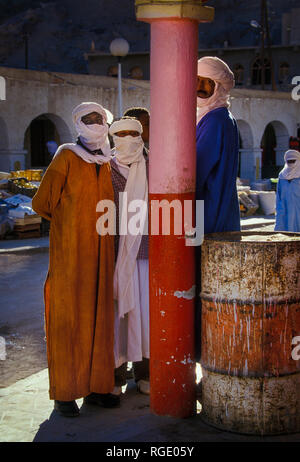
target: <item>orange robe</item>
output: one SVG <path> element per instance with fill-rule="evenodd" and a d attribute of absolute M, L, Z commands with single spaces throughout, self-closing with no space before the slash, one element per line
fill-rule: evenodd
<path fill-rule="evenodd" d="M 39 188 L 32 201 L 33 209 L 41 216 L 51 221 L 50 236 L 49 269 L 44 289 L 45 303 L 45 321 L 50 387 L 50 399 L 69 401 L 85 396 L 92 392 L 101 393 L 111 392 L 114 386 L 114 354 L 113 350 L 114 338 L 113 276 L 114 268 L 114 235 L 99 236 L 96 229 L 96 222 L 100 215 L 96 211 L 96 206 L 99 200 L 104 199 L 114 200 L 109 163 L 102 165 L 97 178 L 95 164 L 87 163 L 70 150 L 65 149 L 55 156 L 44 175 Z"/>

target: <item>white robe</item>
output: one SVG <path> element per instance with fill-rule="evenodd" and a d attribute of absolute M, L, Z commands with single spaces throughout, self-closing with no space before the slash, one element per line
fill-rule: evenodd
<path fill-rule="evenodd" d="M 126 314 L 123 318 L 119 318 L 116 300 L 115 302 L 115 340 L 114 344 L 115 362 L 115 367 L 117 368 L 127 361 L 134 362 L 140 361 L 144 358 L 149 358 L 149 269 L 148 259 L 138 259 L 134 272 L 134 287 L 136 304 L 135 309 Z M 128 177 L 129 167 L 117 163 L 121 174 L 126 178 Z"/>

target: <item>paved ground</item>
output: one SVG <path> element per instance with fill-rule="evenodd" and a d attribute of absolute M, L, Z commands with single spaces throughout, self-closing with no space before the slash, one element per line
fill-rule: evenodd
<path fill-rule="evenodd" d="M 246 231 L 250 230 L 259 229 L 265 231 L 274 231 L 275 219 L 275 215 L 263 216 L 255 215 L 257 216 L 253 216 L 242 218 L 241 221 L 241 229 Z"/>
<path fill-rule="evenodd" d="M 120 408 L 109 410 L 81 404 L 82 400 L 77 401 L 81 410 L 81 416 L 70 419 L 59 416 L 52 408 L 52 404 L 48 399 L 48 379 L 46 369 L 0 391 L 0 441 L 13 442 L 104 442 L 108 443 L 117 442 L 123 443 L 128 442 L 174 442 L 178 443 L 201 442 L 300 442 L 300 434 L 262 437 L 242 435 L 221 431 L 205 424 L 201 420 L 201 414 L 185 419 L 158 416 L 151 413 L 149 407 L 149 397 L 137 393 L 134 384 L 130 382 Z"/>
<path fill-rule="evenodd" d="M 43 311 L 42 288 L 48 265 L 48 238 L 39 240 L 13 241 L 0 241 L 0 275 L 1 295 L 0 336 L 6 339 L 6 347 L 7 359 L 0 361 L 0 442 L 17 442 L 25 441 L 44 442 L 104 442 L 108 443 L 119 442 L 181 442 L 300 442 L 300 434 L 262 437 L 242 435 L 222 431 L 204 424 L 201 420 L 201 406 L 198 401 L 198 415 L 187 419 L 181 419 L 157 416 L 150 412 L 149 397 L 137 393 L 133 381 L 129 383 L 120 408 L 110 410 L 83 405 L 81 400 L 77 401 L 81 409 L 81 416 L 73 419 L 62 418 L 53 411 L 53 403 L 48 398 L 48 378 L 43 328 Z M 256 229 L 273 230 L 274 218 L 260 219 L 253 218 L 242 221 L 243 229 Z"/>

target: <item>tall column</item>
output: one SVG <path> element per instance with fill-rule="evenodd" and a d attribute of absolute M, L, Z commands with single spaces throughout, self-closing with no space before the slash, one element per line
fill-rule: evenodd
<path fill-rule="evenodd" d="M 254 157 L 253 148 L 244 148 L 246 149 L 241 149 L 239 150 L 240 158 L 240 178 L 244 179 L 248 179 L 251 181 L 255 181 L 256 179 L 256 162 L 254 166 L 254 161 L 255 163 Z"/>
<path fill-rule="evenodd" d="M 262 148 L 256 147 L 254 147 L 253 150 L 254 169 L 255 173 L 255 179 L 261 179 L 262 160 Z"/>
<path fill-rule="evenodd" d="M 214 9 L 202 6 L 202 1 L 136 0 L 136 9 L 137 19 L 151 23 L 151 48 L 150 69 L 151 79 L 149 181 L 150 222 L 153 225 L 154 207 L 155 201 L 176 201 L 183 210 L 186 200 L 195 201 L 195 178 L 196 156 L 195 140 L 196 116 L 196 89 L 198 33 L 198 22 L 207 22 L 213 19 Z M 178 417 L 186 417 L 192 415 L 196 410 L 194 345 L 194 312 L 195 288 L 194 247 L 187 246 L 183 226 L 180 236 L 173 232 L 169 235 L 152 235 L 150 226 L 149 265 L 150 283 L 150 409 L 157 414 Z"/>
<path fill-rule="evenodd" d="M 280 166 L 283 167 L 285 163 L 284 159 L 284 155 L 288 147 L 284 148 L 280 147 L 279 148 L 275 148 L 275 152 L 276 158 L 275 156 L 276 162 L 276 166 Z M 289 144 L 285 145 L 288 146 L 288 145 Z"/>

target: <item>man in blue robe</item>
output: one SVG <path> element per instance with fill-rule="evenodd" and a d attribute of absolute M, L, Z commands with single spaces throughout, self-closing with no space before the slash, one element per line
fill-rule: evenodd
<path fill-rule="evenodd" d="M 229 105 L 229 93 L 234 84 L 234 76 L 226 63 L 216 57 L 203 57 L 198 61 L 197 80 L 197 120 L 196 137 L 197 159 L 196 186 L 196 200 L 204 200 L 204 234 L 210 233 L 232 231 L 240 231 L 240 215 L 236 183 L 238 167 L 238 153 L 239 145 L 237 123 L 228 109 Z M 199 296 L 201 289 L 201 247 L 196 252 L 197 284 L 197 293 L 195 323 L 196 353 L 196 360 L 200 361 L 201 347 L 201 300 Z"/>
<path fill-rule="evenodd" d="M 197 126 L 196 130 L 197 162 L 196 191 L 196 199 L 204 199 L 204 234 L 208 233 L 240 230 L 240 216 L 236 184 L 238 165 L 238 134 L 237 123 L 228 109 L 229 105 L 229 91 L 234 85 L 234 77 L 226 63 L 215 57 L 203 57 L 198 62 L 197 105 Z"/>

